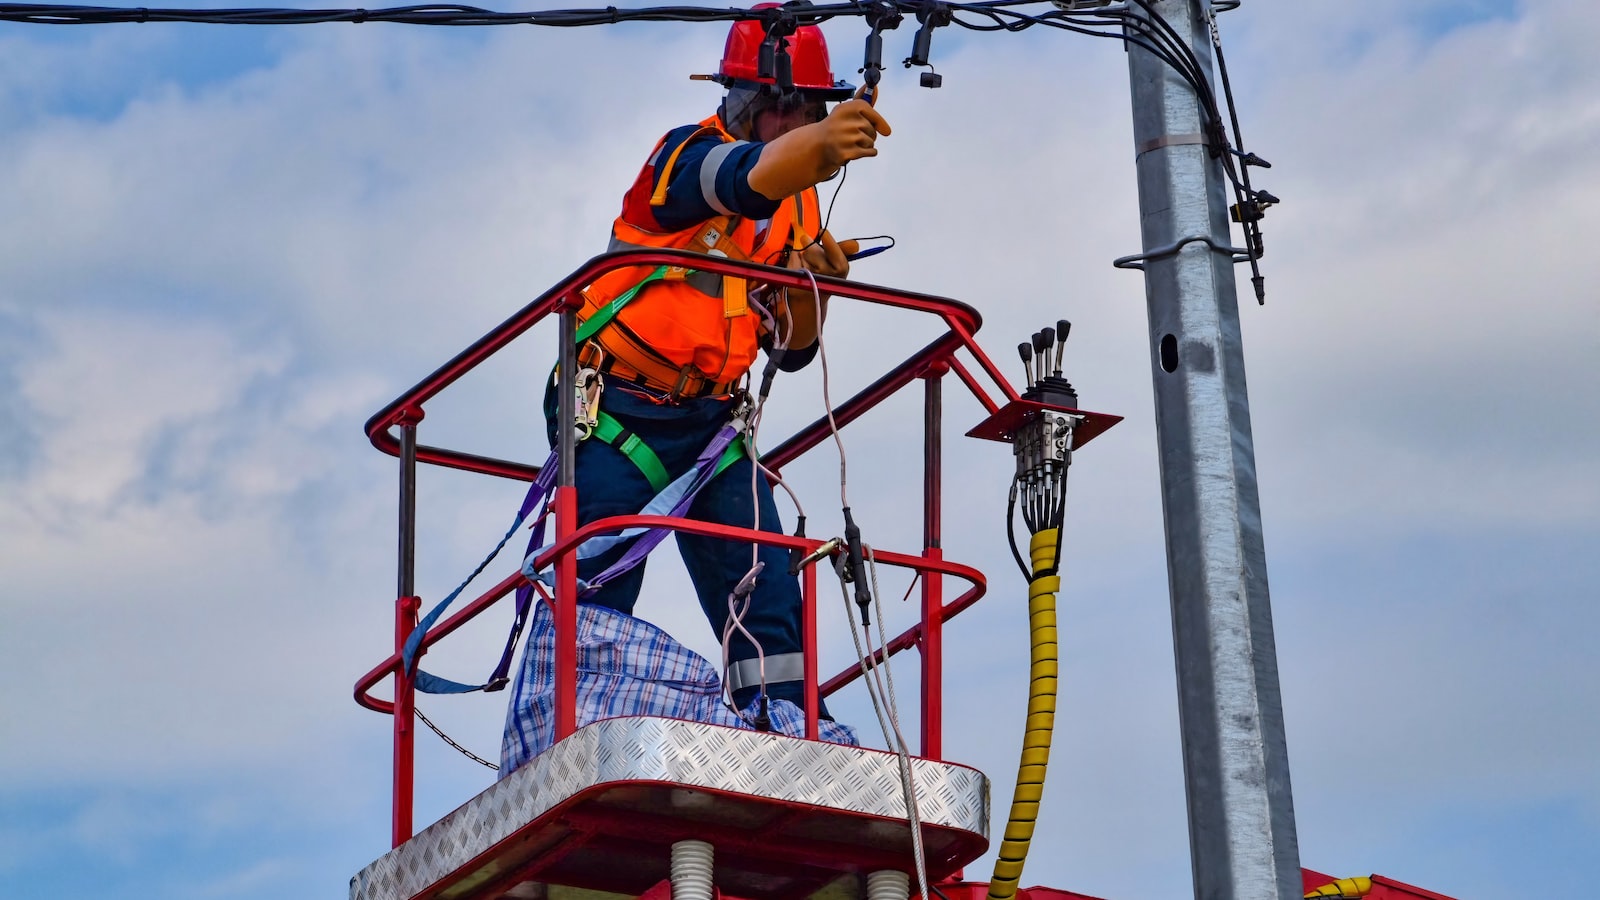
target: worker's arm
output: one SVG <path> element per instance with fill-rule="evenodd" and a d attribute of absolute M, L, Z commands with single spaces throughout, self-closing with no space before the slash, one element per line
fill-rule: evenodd
<path fill-rule="evenodd" d="M 847 161 L 878 155 L 875 143 L 878 136 L 891 134 L 891 129 L 885 119 L 865 100 L 853 99 L 837 105 L 823 121 L 797 128 L 763 145 L 758 159 L 748 175 L 748 185 L 756 192 L 769 199 L 781 200 L 831 178 Z"/>
<path fill-rule="evenodd" d="M 720 215 L 735 215 L 754 220 L 768 219 L 775 214 L 781 203 L 755 192 L 748 184 L 747 176 L 758 160 L 764 144 L 741 141 L 725 142 L 712 134 L 690 138 L 699 128 L 691 125 L 676 129 L 670 133 L 656 157 L 655 181 L 635 185 L 624 204 L 624 219 L 637 226 L 658 231 L 680 231 Z M 650 199 L 663 175 L 661 167 L 681 145 L 682 149 L 670 173 L 664 204 L 652 206 Z"/>

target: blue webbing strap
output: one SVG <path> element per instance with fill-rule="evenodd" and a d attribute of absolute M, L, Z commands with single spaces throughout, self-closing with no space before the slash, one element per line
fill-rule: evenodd
<path fill-rule="evenodd" d="M 453 601 L 494 560 L 536 507 L 549 501 L 557 465 L 557 454 L 554 450 L 530 487 L 510 529 L 472 573 L 421 620 L 408 638 L 401 654 L 405 672 L 415 672 L 414 687 L 419 692 L 433 694 L 454 694 L 478 691 L 493 692 L 505 687 L 514 650 L 531 608 L 533 588 L 530 584 L 517 588 L 514 621 L 498 664 L 488 680 L 482 684 L 470 685 L 437 676 L 416 668 L 416 657 L 423 637 Z M 706 447 L 693 467 L 668 487 L 641 512 L 682 516 L 701 488 L 744 453 L 738 430 L 725 425 Z M 667 528 L 630 529 L 615 538 L 595 537 L 580 549 L 579 558 L 585 558 L 637 537 L 623 558 L 580 588 L 586 595 L 638 565 L 668 533 Z M 523 570 L 531 581 L 536 577 L 531 565 L 543 543 L 546 519 L 542 511 L 532 528 Z"/>
<path fill-rule="evenodd" d="M 415 671 L 414 687 L 417 691 L 433 694 L 449 694 L 498 690 L 506 685 L 512 649 L 525 624 L 532 587 L 524 586 L 517 590 L 517 609 L 514 624 L 501 660 L 495 671 L 483 685 L 469 685 L 440 677 L 416 668 L 416 658 L 423 637 L 453 601 L 498 555 L 541 500 L 548 503 L 548 495 L 556 473 L 557 453 L 553 452 L 530 487 L 510 529 L 489 554 L 463 582 L 421 619 L 409 635 L 402 651 L 403 670 L 408 673 Z M 534 547 L 543 541 L 544 519 L 541 513 L 530 542 Z"/>

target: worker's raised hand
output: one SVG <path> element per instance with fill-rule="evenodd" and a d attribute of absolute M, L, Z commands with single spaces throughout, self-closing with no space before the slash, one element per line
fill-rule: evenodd
<path fill-rule="evenodd" d="M 875 143 L 879 135 L 889 135 L 892 129 L 882 115 L 866 100 L 858 97 L 837 105 L 827 118 L 813 126 L 824 130 L 823 145 L 824 163 L 829 169 L 829 176 L 844 164 L 855 159 L 877 155 Z"/>
<path fill-rule="evenodd" d="M 769 199 L 781 200 L 794 195 L 831 177 L 845 164 L 853 160 L 877 155 L 875 144 L 878 136 L 891 134 L 890 126 L 872 104 L 859 96 L 836 106 L 824 120 L 797 128 L 763 144 L 760 155 L 746 178 L 751 188 Z"/>

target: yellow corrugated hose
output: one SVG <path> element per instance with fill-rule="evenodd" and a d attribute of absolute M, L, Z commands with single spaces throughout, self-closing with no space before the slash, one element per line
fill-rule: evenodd
<path fill-rule="evenodd" d="M 1058 668 L 1055 596 L 1061 586 L 1058 574 L 1039 575 L 1056 570 L 1057 529 L 1046 529 L 1032 536 L 1030 551 L 1033 575 L 1029 584 L 1029 617 L 1031 641 L 1030 689 L 1025 735 L 1011 809 L 987 894 L 989 900 L 1010 900 L 1016 895 L 1029 845 L 1033 835 L 1047 767 L 1055 715 Z"/>
<path fill-rule="evenodd" d="M 1339 898 L 1343 900 L 1358 900 L 1368 894 L 1372 888 L 1372 882 L 1370 877 L 1340 879 L 1332 883 L 1305 893 L 1304 898 Z"/>

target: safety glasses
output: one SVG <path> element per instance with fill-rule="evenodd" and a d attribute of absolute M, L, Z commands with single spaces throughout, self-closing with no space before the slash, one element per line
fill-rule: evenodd
<path fill-rule="evenodd" d="M 778 96 L 774 99 L 772 108 L 786 116 L 802 111 L 807 124 L 819 122 L 826 118 L 829 112 L 827 102 L 821 99 L 807 96 L 800 92 L 792 92 Z"/>

